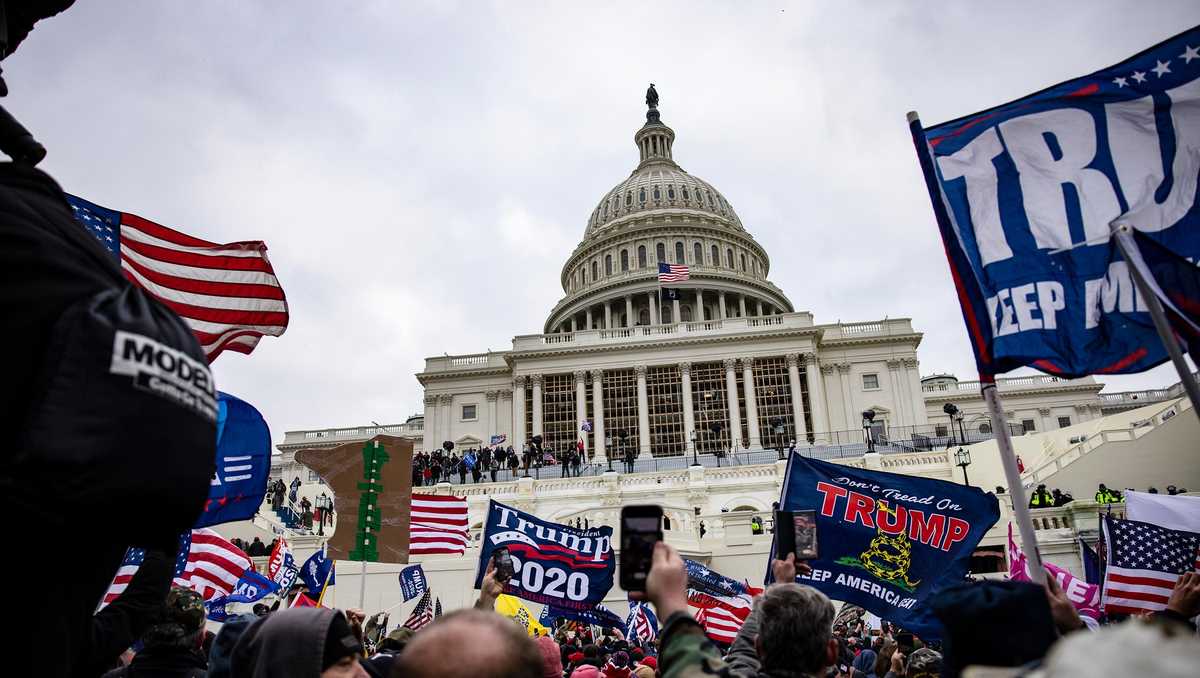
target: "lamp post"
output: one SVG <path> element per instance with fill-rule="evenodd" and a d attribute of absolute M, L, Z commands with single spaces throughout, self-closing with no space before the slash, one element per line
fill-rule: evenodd
<path fill-rule="evenodd" d="M 702 465 L 698 462 L 697 449 L 697 432 L 693 429 L 690 433 L 690 440 L 692 445 L 693 451 L 693 461 L 692 466 L 698 466 Z"/>
<path fill-rule="evenodd" d="M 969 482 L 967 474 L 967 468 L 971 463 L 971 455 L 969 449 L 961 447 L 955 452 L 955 456 L 956 465 L 962 468 L 964 476 L 964 485 L 969 485 Z"/>
<path fill-rule="evenodd" d="M 605 445 L 607 453 L 606 456 L 608 465 L 607 472 L 614 472 L 612 465 L 612 436 L 610 431 L 606 430 L 605 433 Z"/>
<path fill-rule="evenodd" d="M 943 411 L 948 417 L 950 421 L 950 426 L 949 428 L 951 440 L 951 444 L 955 444 L 955 419 L 959 412 L 959 408 L 954 403 L 945 403 L 943 407 Z M 965 444 L 965 440 L 961 440 L 959 444 Z"/>
<path fill-rule="evenodd" d="M 872 432 L 872 424 L 875 417 L 875 412 L 869 409 L 862 412 L 864 435 L 867 446 L 867 453 L 874 453 L 874 442 Z"/>

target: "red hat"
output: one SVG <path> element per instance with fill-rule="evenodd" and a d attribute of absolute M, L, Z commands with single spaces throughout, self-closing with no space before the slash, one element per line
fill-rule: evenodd
<path fill-rule="evenodd" d="M 652 656 L 646 656 L 641 660 L 640 664 L 643 665 L 648 666 L 652 668 L 657 669 L 657 662 L 656 657 Z"/>
<path fill-rule="evenodd" d="M 575 652 L 568 655 L 568 662 L 576 663 L 584 659 L 585 657 L 584 653 L 580 652 Z"/>

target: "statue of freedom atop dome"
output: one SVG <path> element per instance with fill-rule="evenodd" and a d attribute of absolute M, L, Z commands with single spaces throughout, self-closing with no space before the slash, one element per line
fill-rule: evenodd
<path fill-rule="evenodd" d="M 651 83 L 647 91 L 645 101 L 649 109 L 656 109 L 659 102 L 659 96 L 653 83 Z"/>

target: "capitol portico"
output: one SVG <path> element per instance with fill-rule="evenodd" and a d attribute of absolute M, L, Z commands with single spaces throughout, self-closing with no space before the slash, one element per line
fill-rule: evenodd
<path fill-rule="evenodd" d="M 904 317 L 857 323 L 819 324 L 809 312 L 797 311 L 785 293 L 769 281 L 770 257 L 743 225 L 728 199 L 710 184 L 684 171 L 674 160 L 675 131 L 663 124 L 656 106 L 649 107 L 644 125 L 633 136 L 640 158 L 631 175 L 606 193 L 588 218 L 582 241 L 569 256 L 560 274 L 564 296 L 549 313 L 541 334 L 516 336 L 508 351 L 429 358 L 417 377 L 424 388 L 424 450 L 452 441 L 459 447 L 486 445 L 496 435 L 518 450 L 538 435 L 545 446 L 558 449 L 582 439 L 590 456 L 599 460 L 633 449 L 640 458 L 751 451 L 800 445 L 863 442 L 863 410 L 874 411 L 873 429 L 881 436 L 913 432 L 928 424 L 916 353 L 922 337 Z M 685 264 L 691 273 L 685 282 L 659 284 L 658 263 Z"/>

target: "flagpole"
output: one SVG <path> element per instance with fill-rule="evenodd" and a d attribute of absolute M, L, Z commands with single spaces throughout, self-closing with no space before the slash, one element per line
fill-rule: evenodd
<path fill-rule="evenodd" d="M 1183 386 L 1192 404 L 1195 415 L 1200 418 L 1200 390 L 1183 356 L 1180 346 L 1168 320 L 1157 292 L 1158 284 L 1151 285 L 1147 277 L 1149 273 L 1128 224 L 1122 224 L 1114 228 L 1114 239 L 1127 263 L 1140 297 L 1146 304 L 1157 332 L 1180 377 Z"/>
<path fill-rule="evenodd" d="M 1038 584 L 1045 584 L 1045 573 L 1037 546 L 1037 541 L 1025 491 L 1021 481 L 1010 434 L 1002 404 L 993 376 L 979 375 L 982 386 L 981 390 L 990 416 L 1007 482 L 1015 516 L 1017 520 L 1022 547 L 1025 553 L 1031 579 Z"/>
<path fill-rule="evenodd" d="M 365 610 L 366 573 L 366 568 L 367 564 L 365 559 L 360 562 L 361 566 L 360 573 L 360 593 L 358 610 Z"/>

